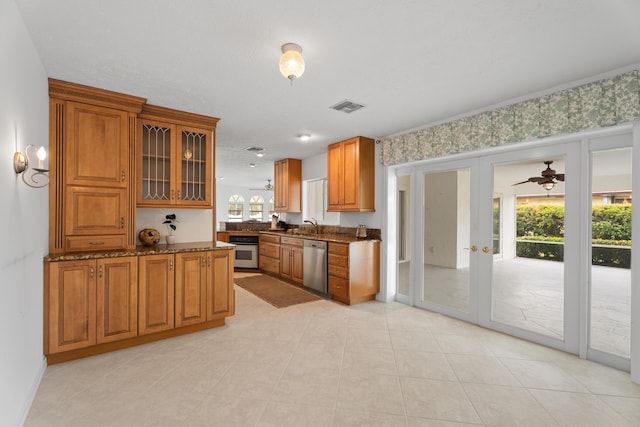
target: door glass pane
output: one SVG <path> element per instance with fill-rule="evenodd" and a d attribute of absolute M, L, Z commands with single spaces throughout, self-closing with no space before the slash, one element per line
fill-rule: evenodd
<path fill-rule="evenodd" d="M 459 311 L 468 312 L 469 308 L 470 215 L 470 169 L 461 169 L 452 171 L 429 173 L 425 174 L 424 183 L 424 275 L 423 300 L 428 303 L 432 303 Z"/>
<path fill-rule="evenodd" d="M 631 169 L 631 148 L 594 152 L 592 156 L 592 245 L 591 249 L 592 263 L 591 269 L 590 328 L 590 348 L 628 358 L 630 354 L 630 320 L 631 274 L 630 266 L 631 254 L 631 208 L 632 204 Z"/>
<path fill-rule="evenodd" d="M 492 310 L 492 320 L 547 336 L 562 339 L 564 326 L 564 243 L 564 158 L 546 158 L 494 166 L 494 193 L 502 194 L 502 206 L 500 214 L 502 246 L 501 257 L 494 257 L 491 286 Z"/>
<path fill-rule="evenodd" d="M 493 201 L 492 217 L 493 219 L 493 243 L 492 247 L 494 256 L 501 254 L 501 198 L 494 196 Z"/>
<path fill-rule="evenodd" d="M 411 185 L 410 176 L 399 176 L 397 181 L 398 185 L 398 196 L 397 215 L 398 227 L 397 234 L 398 238 L 397 243 L 397 276 L 397 293 L 406 296 L 410 296 L 410 266 L 411 262 L 410 243 L 410 195 Z"/>

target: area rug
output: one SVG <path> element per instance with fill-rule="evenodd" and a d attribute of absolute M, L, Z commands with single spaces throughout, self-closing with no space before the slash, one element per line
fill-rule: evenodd
<path fill-rule="evenodd" d="M 277 308 L 281 308 L 303 303 L 320 300 L 320 297 L 295 286 L 291 285 L 269 276 L 261 274 L 254 276 L 238 278 L 234 278 L 234 282 L 239 286 L 253 294 Z"/>

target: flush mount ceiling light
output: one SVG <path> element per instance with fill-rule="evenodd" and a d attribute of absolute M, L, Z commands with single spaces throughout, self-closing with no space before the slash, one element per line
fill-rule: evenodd
<path fill-rule="evenodd" d="M 304 59 L 301 54 L 302 48 L 298 45 L 294 43 L 287 43 L 281 46 L 282 55 L 279 61 L 279 67 L 280 71 L 284 77 L 288 78 L 292 83 L 294 78 L 295 79 L 300 77 L 305 72 L 305 64 Z"/>
<path fill-rule="evenodd" d="M 256 164 L 254 163 L 250 163 L 247 165 L 251 168 L 255 168 L 256 166 Z"/>
<path fill-rule="evenodd" d="M 311 135 L 307 134 L 301 134 L 297 136 L 301 141 L 305 142 L 309 140 L 311 137 Z"/>

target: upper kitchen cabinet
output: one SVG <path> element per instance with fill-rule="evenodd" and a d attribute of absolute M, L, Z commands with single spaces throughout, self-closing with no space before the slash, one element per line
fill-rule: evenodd
<path fill-rule="evenodd" d="M 375 144 L 373 139 L 359 136 L 333 144 L 328 146 L 328 177 L 327 181 L 328 187 L 328 211 L 375 212 Z"/>
<path fill-rule="evenodd" d="M 212 180 L 214 166 L 215 128 L 219 119 L 146 104 L 139 115 L 137 157 L 137 168 L 138 178 L 136 203 L 138 207 L 165 207 L 212 208 L 214 199 Z"/>
<path fill-rule="evenodd" d="M 135 140 L 136 118 L 146 100 L 141 98 L 56 80 L 49 78 L 50 115 L 49 122 L 50 182 L 49 194 L 50 216 L 49 251 L 53 254 L 71 251 L 121 249 L 133 249 L 136 243 L 134 202 L 135 198 L 133 175 L 135 166 L 133 144 Z"/>
<path fill-rule="evenodd" d="M 276 212 L 302 213 L 302 163 L 300 159 L 287 158 L 280 160 L 274 162 L 274 208 Z"/>

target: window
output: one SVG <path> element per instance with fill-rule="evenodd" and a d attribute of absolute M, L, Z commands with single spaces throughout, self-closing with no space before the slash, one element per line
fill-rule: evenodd
<path fill-rule="evenodd" d="M 262 221 L 263 217 L 263 205 L 264 201 L 261 196 L 252 196 L 249 202 L 250 213 L 249 216 L 250 220 Z"/>
<path fill-rule="evenodd" d="M 275 212 L 274 201 L 274 197 L 272 196 L 269 201 L 269 218 L 271 218 Z"/>
<path fill-rule="evenodd" d="M 228 212 L 228 222 L 242 222 L 243 216 L 243 210 L 244 200 L 242 196 L 237 195 L 233 195 L 229 197 Z"/>

